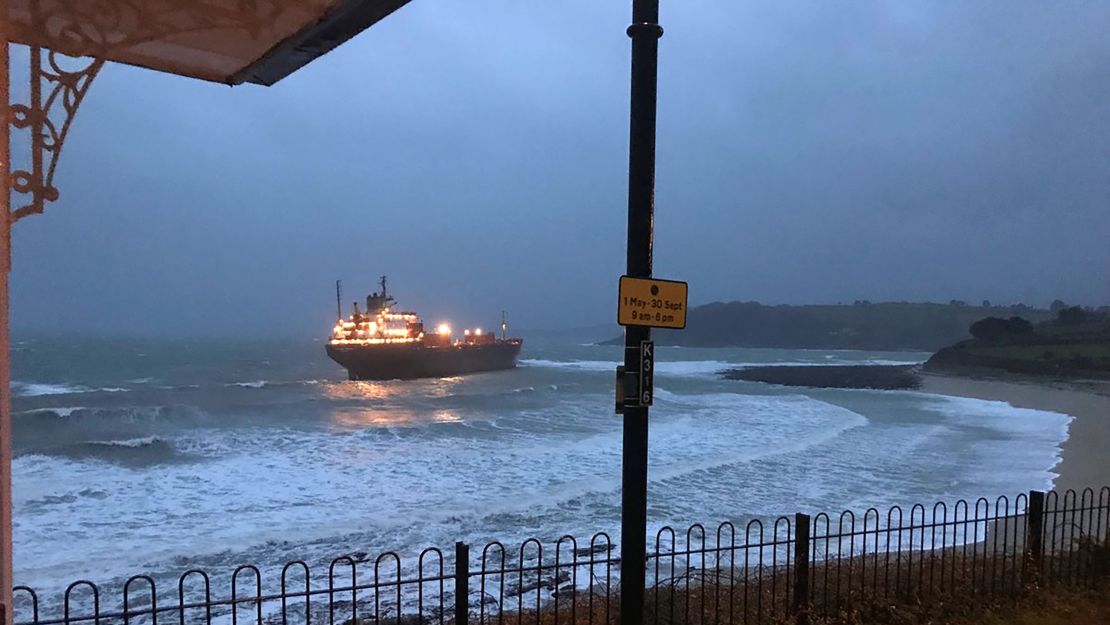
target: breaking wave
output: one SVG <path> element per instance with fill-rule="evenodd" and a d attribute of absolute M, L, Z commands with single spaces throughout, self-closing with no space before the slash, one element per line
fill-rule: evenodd
<path fill-rule="evenodd" d="M 89 409 L 82 406 L 71 406 L 69 407 L 61 407 L 43 408 L 24 411 L 16 414 L 21 415 L 32 416 L 37 415 L 47 417 L 54 417 L 60 419 L 68 419 L 76 413 L 82 411 Z"/>
<path fill-rule="evenodd" d="M 138 448 L 154 446 L 160 443 L 164 443 L 163 439 L 154 436 L 121 440 L 92 441 L 87 444 L 95 446 L 111 447 Z"/>
<path fill-rule="evenodd" d="M 94 393 L 100 392 L 109 393 L 118 393 L 127 392 L 131 389 L 116 387 L 104 387 L 94 388 L 85 386 L 53 383 L 33 383 L 14 381 L 11 384 L 14 397 L 33 397 L 55 395 Z"/>
<path fill-rule="evenodd" d="M 332 368 L 311 368 L 299 360 L 267 371 L 213 360 L 208 369 L 182 369 L 188 376 L 151 369 L 129 370 L 110 380 L 75 378 L 73 384 L 12 384 L 18 396 L 16 419 L 17 512 L 35 532 L 22 534 L 20 576 L 35 586 L 65 591 L 57 572 L 76 560 L 115 576 L 150 566 L 161 569 L 213 554 L 209 562 L 283 563 L 292 550 L 311 559 L 359 550 L 411 549 L 481 536 L 513 541 L 532 535 L 581 534 L 614 528 L 619 521 L 621 420 L 612 416 L 612 378 L 618 353 L 561 347 L 557 353 L 531 347 L 519 371 L 416 382 L 347 383 Z M 913 393 L 746 394 L 744 385 L 716 379 L 718 371 L 741 366 L 848 364 L 911 364 L 918 354 L 806 352 L 799 350 L 704 350 L 692 348 L 660 353 L 650 436 L 652 524 L 735 519 L 737 515 L 781 514 L 800 509 L 840 509 L 850 502 L 875 503 L 928 499 L 954 492 L 999 493 L 1035 486 L 1045 479 L 1066 433 L 1066 417 Z M 78 537 L 62 551 L 52 536 Z M 131 394 L 109 391 L 116 386 L 135 389 Z"/>
<path fill-rule="evenodd" d="M 11 385 L 14 396 L 21 397 L 31 397 L 49 395 L 57 395 L 79 393 L 84 393 L 90 390 L 86 387 L 62 384 L 30 383 L 16 381 L 12 381 Z"/>
<path fill-rule="evenodd" d="M 124 466 L 137 467 L 179 461 L 183 459 L 171 442 L 157 436 L 146 437 L 87 441 L 29 450 L 24 455 L 37 455 L 84 461 L 96 460 Z"/>
<path fill-rule="evenodd" d="M 185 427 L 206 425 L 212 421 L 212 417 L 200 407 L 184 405 L 150 405 L 146 406 L 95 407 L 75 406 L 42 408 L 18 412 L 13 415 L 21 438 L 30 436 L 73 435 L 78 432 L 115 432 L 122 428 L 133 431 L 172 425 Z"/>
<path fill-rule="evenodd" d="M 318 379 L 307 379 L 303 380 L 281 381 L 261 380 L 234 382 L 223 385 L 227 388 L 239 388 L 260 389 L 276 387 L 304 386 L 315 386 L 320 384 L 326 382 Z"/>

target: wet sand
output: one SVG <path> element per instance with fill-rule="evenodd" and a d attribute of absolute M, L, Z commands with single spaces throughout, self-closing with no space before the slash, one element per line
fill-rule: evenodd
<path fill-rule="evenodd" d="M 1110 485 L 1110 382 L 1039 380 L 1023 378 L 974 378 L 923 374 L 921 388 L 924 392 L 997 401 L 1004 401 L 1016 407 L 1065 413 L 1074 417 L 1069 426 L 1068 437 L 1062 446 L 1061 461 L 1054 470 L 1059 476 L 1055 481 L 1055 490 L 1094 488 Z"/>

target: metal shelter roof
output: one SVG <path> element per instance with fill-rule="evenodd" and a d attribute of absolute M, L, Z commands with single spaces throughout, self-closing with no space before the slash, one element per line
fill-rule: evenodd
<path fill-rule="evenodd" d="M 410 0 L 7 0 L 9 19 L 9 39 L 13 42 L 50 49 L 71 56 L 89 56 L 159 71 L 231 85 L 246 83 L 272 85 L 393 13 Z"/>

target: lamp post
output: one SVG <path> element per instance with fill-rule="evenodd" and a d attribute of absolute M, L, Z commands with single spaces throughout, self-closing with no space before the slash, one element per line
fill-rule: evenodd
<path fill-rule="evenodd" d="M 663 31 L 659 24 L 659 0 L 634 0 L 632 24 L 627 31 L 632 41 L 627 256 L 627 276 L 649 279 L 652 275 L 658 57 L 658 44 Z M 648 442 L 648 407 L 644 405 L 625 405 L 623 414 L 621 565 L 621 594 L 620 605 L 621 625 L 638 625 L 642 624 L 645 592 L 645 566 Z M 650 341 L 650 327 L 627 326 L 625 337 L 625 371 L 638 371 L 642 341 Z"/>

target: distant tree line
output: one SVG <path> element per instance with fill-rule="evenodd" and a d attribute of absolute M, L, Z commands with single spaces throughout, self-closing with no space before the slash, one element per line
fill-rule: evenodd
<path fill-rule="evenodd" d="M 988 317 L 974 322 L 968 330 L 974 339 L 987 343 L 1005 343 L 1026 341 L 1038 333 L 1037 329 L 1031 321 L 1015 316 L 1007 319 L 995 317 Z M 1055 318 L 1044 322 L 1045 327 L 1041 334 L 1051 334 L 1051 327 L 1078 327 L 1092 322 L 1101 323 L 1110 320 L 1110 314 L 1104 311 L 1092 309 L 1088 310 L 1080 306 L 1065 306 L 1055 306 Z M 1101 327 L 1094 330 L 1099 331 Z M 1063 303 L 1058 301 L 1053 303 Z"/>
<path fill-rule="evenodd" d="M 709 347 L 734 346 L 745 347 L 935 351 L 958 342 L 973 339 L 986 343 L 1017 343 L 1037 338 L 1041 324 L 1048 324 L 1058 332 L 1077 332 L 1091 325 L 1093 320 L 1110 319 L 1110 306 L 1096 309 L 1070 305 L 1056 299 L 1048 311 L 1023 304 L 994 305 L 986 299 L 978 307 L 962 300 L 952 300 L 946 303 L 880 302 L 857 300 L 850 304 L 822 305 L 767 305 L 756 302 L 717 302 L 691 308 L 684 331 L 661 330 L 655 334 L 658 344 Z M 616 338 L 610 342 L 619 343 L 624 339 Z"/>
<path fill-rule="evenodd" d="M 1027 320 L 1017 316 L 1007 319 L 992 317 L 985 318 L 975 322 L 970 327 L 970 333 L 975 339 L 989 343 L 1000 343 L 1030 335 L 1034 332 L 1033 324 Z"/>
<path fill-rule="evenodd" d="M 1021 305 L 1007 307 L 975 306 L 956 300 L 946 303 L 874 302 L 859 300 L 849 305 L 808 305 L 804 306 L 766 305 L 756 302 L 721 302 L 695 307 L 689 310 L 686 331 L 657 331 L 656 340 L 661 344 L 714 347 L 725 346 L 832 349 L 905 350 L 934 351 L 950 344 L 971 338 L 968 329 L 974 322 L 1003 311 L 1018 313 L 1035 322 L 1052 319 L 1051 313 Z"/>

